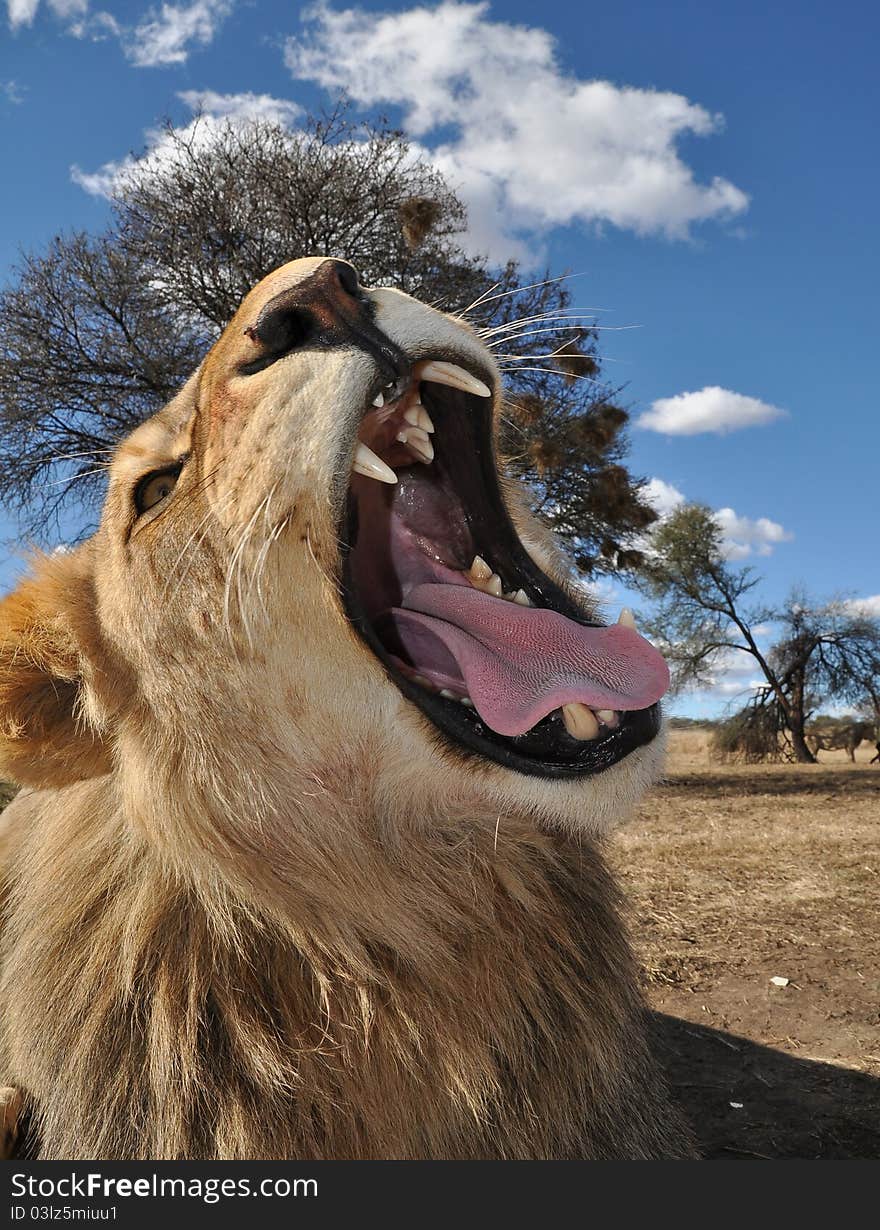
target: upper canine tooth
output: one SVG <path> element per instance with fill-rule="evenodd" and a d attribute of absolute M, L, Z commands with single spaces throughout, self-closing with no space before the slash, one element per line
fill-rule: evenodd
<path fill-rule="evenodd" d="M 376 407 L 380 408 L 384 406 L 384 397 L 381 390 L 373 400 L 372 405 Z"/>
<path fill-rule="evenodd" d="M 434 425 L 428 413 L 421 404 L 413 404 L 404 411 L 404 419 L 412 425 L 420 428 L 426 432 L 431 433 L 435 430 Z"/>
<path fill-rule="evenodd" d="M 433 444 L 426 432 L 417 427 L 409 427 L 398 434 L 397 439 L 403 443 L 426 464 L 433 460 L 434 454 Z"/>
<path fill-rule="evenodd" d="M 531 602 L 524 590 L 520 588 L 513 595 L 513 601 L 518 604 L 526 606 L 532 606 Z"/>
<path fill-rule="evenodd" d="M 367 477 L 395 485 L 398 480 L 395 472 L 388 466 L 367 446 L 359 441 L 354 455 L 353 470 Z"/>
<path fill-rule="evenodd" d="M 634 631 L 637 630 L 635 620 L 631 609 L 625 607 L 621 610 L 617 623 Z"/>
<path fill-rule="evenodd" d="M 475 556 L 470 569 L 470 574 L 475 580 L 482 581 L 486 581 L 493 575 L 491 567 L 479 555 Z"/>
<path fill-rule="evenodd" d="M 421 364 L 418 371 L 418 379 L 443 384 L 482 397 L 491 397 L 491 391 L 484 383 L 469 373 L 458 365 L 438 360 L 432 360 Z"/>
<path fill-rule="evenodd" d="M 599 724 L 592 710 L 581 703 L 571 703 L 562 706 L 562 714 L 564 723 L 569 734 L 576 739 L 583 741 L 595 738 L 599 732 Z"/>

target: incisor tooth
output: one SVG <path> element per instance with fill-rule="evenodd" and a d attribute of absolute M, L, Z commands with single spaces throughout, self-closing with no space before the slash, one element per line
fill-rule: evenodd
<path fill-rule="evenodd" d="M 435 429 L 432 421 L 428 413 L 422 405 L 417 403 L 408 407 L 404 412 L 403 418 L 412 425 L 420 428 L 426 432 L 433 433 Z"/>
<path fill-rule="evenodd" d="M 519 589 L 513 596 L 513 601 L 519 605 L 528 606 L 532 605 L 530 600 L 523 589 Z"/>
<path fill-rule="evenodd" d="M 417 379 L 446 385 L 482 397 L 491 397 L 491 390 L 481 381 L 456 364 L 438 360 L 432 360 L 421 364 L 417 370 Z"/>
<path fill-rule="evenodd" d="M 479 556 L 475 556 L 470 569 L 470 574 L 475 580 L 482 581 L 487 580 L 493 575 L 491 567 Z"/>
<path fill-rule="evenodd" d="M 617 713 L 613 710 L 607 709 L 595 710 L 595 714 L 605 725 L 617 725 Z"/>
<path fill-rule="evenodd" d="M 587 741 L 596 737 L 599 732 L 599 724 L 592 710 L 581 703 L 570 703 L 562 707 L 563 720 L 569 735 L 581 741 Z"/>
<path fill-rule="evenodd" d="M 426 464 L 433 460 L 434 454 L 433 445 L 427 433 L 420 428 L 411 426 L 398 433 L 397 439 L 402 442 Z"/>
<path fill-rule="evenodd" d="M 367 477 L 391 484 L 396 484 L 398 480 L 395 472 L 388 466 L 367 446 L 361 442 L 358 442 L 352 467 L 354 471 Z"/>
<path fill-rule="evenodd" d="M 625 607 L 621 610 L 617 623 L 636 632 L 636 623 L 631 609 Z"/>
<path fill-rule="evenodd" d="M 501 597 L 503 593 L 503 587 L 501 579 L 498 574 L 493 573 L 485 584 L 485 591 L 495 596 Z"/>

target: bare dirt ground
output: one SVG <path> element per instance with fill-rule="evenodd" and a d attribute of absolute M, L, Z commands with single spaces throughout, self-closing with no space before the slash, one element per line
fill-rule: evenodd
<path fill-rule="evenodd" d="M 676 1095 L 691 1119 L 705 1156 L 720 1158 L 880 1158 L 880 766 L 868 763 L 875 749 L 864 743 L 853 766 L 844 752 L 820 753 L 820 765 L 722 765 L 710 759 L 705 731 L 673 731 L 666 779 L 648 797 L 633 821 L 613 839 L 609 853 L 630 898 L 632 936 L 645 968 L 649 1001 L 656 1011 L 657 1043 Z M 789 979 L 786 986 L 773 985 L 773 977 Z"/>

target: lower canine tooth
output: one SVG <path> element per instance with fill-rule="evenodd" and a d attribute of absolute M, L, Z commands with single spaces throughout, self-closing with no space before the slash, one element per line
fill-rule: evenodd
<path fill-rule="evenodd" d="M 382 392 L 380 391 L 374 399 L 372 405 L 378 408 L 382 408 L 384 405 L 384 397 Z"/>
<path fill-rule="evenodd" d="M 397 434 L 397 439 L 403 443 L 421 460 L 426 464 L 432 462 L 434 455 L 434 451 L 432 443 L 427 433 L 420 428 L 411 426 Z"/>
<path fill-rule="evenodd" d="M 568 732 L 572 737 L 581 741 L 587 741 L 596 737 L 599 732 L 599 724 L 592 710 L 580 703 L 570 703 L 562 707 L 562 714 L 564 723 Z"/>
<path fill-rule="evenodd" d="M 388 466 L 370 449 L 365 444 L 358 442 L 352 467 L 354 471 L 367 477 L 391 484 L 396 484 L 398 480 L 395 472 Z"/>

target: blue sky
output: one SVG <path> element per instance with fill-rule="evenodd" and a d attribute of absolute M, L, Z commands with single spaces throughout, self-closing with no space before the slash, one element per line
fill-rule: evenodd
<path fill-rule="evenodd" d="M 877 324 L 880 76 L 875 65 L 880 11 L 869 5 L 615 3 L 585 17 L 583 5 L 360 5 L 353 9 L 210 0 L 161 6 L 96 0 L 10 0 L 0 33 L 0 154 L 4 168 L 0 268 L 7 277 L 20 249 L 39 249 L 59 230 L 102 227 L 109 211 L 101 191 L 127 154 L 141 154 L 163 117 L 189 123 L 196 98 L 220 115 L 260 107 L 295 123 L 296 107 L 319 108 L 345 85 L 366 113 L 379 109 L 402 124 L 458 185 L 471 206 L 473 246 L 578 273 L 575 296 L 584 307 L 601 307 L 603 324 L 639 326 L 604 336 L 608 375 L 624 384 L 633 415 L 631 466 L 651 479 L 664 507 L 681 494 L 719 509 L 734 555 L 756 565 L 765 578 L 761 596 L 776 601 L 796 582 L 818 593 L 880 598 L 875 538 L 879 400 L 874 370 Z M 678 703 L 687 712 L 714 712 L 750 673 L 729 676 L 713 694 Z M 2 562 L 0 586 L 10 583 L 12 565 Z"/>

